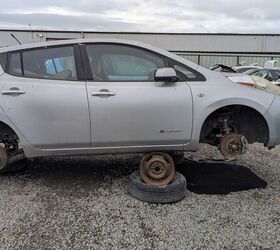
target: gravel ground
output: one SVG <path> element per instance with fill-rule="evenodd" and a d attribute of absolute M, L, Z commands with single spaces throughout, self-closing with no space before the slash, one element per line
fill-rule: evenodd
<path fill-rule="evenodd" d="M 231 169 L 236 165 L 241 165 L 250 169 L 257 175 L 268 183 L 266 188 L 235 192 L 224 195 L 213 195 L 199 194 L 188 191 L 187 198 L 176 204 L 163 205 L 149 204 L 134 199 L 126 192 L 128 175 L 138 167 L 140 155 L 127 155 L 38 159 L 31 161 L 27 169 L 12 175 L 0 176 L 0 245 L 1 249 L 133 249 L 280 249 L 280 147 L 270 151 L 255 143 L 251 148 L 250 152 L 234 163 L 230 163 Z M 199 159 L 222 159 L 216 149 L 202 144 L 200 152 L 186 154 L 186 158 Z"/>

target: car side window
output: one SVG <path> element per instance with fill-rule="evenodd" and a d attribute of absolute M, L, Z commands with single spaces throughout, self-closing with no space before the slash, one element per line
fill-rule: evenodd
<path fill-rule="evenodd" d="M 192 79 L 196 78 L 196 74 L 192 72 L 188 69 L 179 65 L 176 65 L 175 63 L 174 68 L 177 72 L 178 71 L 186 76 L 187 78 Z"/>
<path fill-rule="evenodd" d="M 165 60 L 164 58 L 151 52 L 147 51 L 143 49 L 137 48 L 130 46 L 121 45 L 103 44 L 94 44 L 92 45 L 87 45 L 86 48 L 87 52 L 93 80 L 98 81 L 153 81 L 155 71 L 160 68 L 166 67 Z"/>
<path fill-rule="evenodd" d="M 42 48 L 19 52 L 14 54 L 10 54 L 8 64 L 8 73 L 13 75 L 33 78 L 44 79 L 67 80 L 77 80 L 77 76 L 74 55 L 74 50 L 72 46 L 66 47 Z"/>
<path fill-rule="evenodd" d="M 206 79 L 202 74 L 191 68 L 187 66 L 172 59 L 170 59 L 169 62 L 169 67 L 173 67 L 177 73 L 177 76 L 178 74 L 180 80 L 185 81 L 206 81 Z"/>
<path fill-rule="evenodd" d="M 24 76 L 28 77 L 43 78 L 47 79 L 70 80 L 77 80 L 77 76 L 76 72 L 73 47 L 57 47 L 55 48 L 40 49 L 24 52 L 22 54 L 23 68 L 23 72 Z"/>

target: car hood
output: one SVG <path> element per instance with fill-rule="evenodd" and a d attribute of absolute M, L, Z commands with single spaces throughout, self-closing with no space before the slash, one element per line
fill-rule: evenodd
<path fill-rule="evenodd" d="M 223 73 L 224 76 L 230 79 L 231 78 L 239 79 L 237 78 L 241 77 L 239 78 L 250 77 L 256 84 L 256 88 L 261 89 L 266 91 L 280 96 L 280 87 L 279 87 L 273 83 L 261 77 L 257 76 L 249 76 L 244 74 L 228 73 Z"/>

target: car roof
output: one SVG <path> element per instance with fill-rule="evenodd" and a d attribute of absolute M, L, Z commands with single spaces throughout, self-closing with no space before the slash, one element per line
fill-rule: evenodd
<path fill-rule="evenodd" d="M 138 47 L 149 50 L 168 57 L 184 64 L 192 68 L 197 70 L 200 66 L 186 59 L 168 51 L 144 42 L 138 41 L 121 39 L 101 38 L 91 38 L 89 39 L 81 38 L 79 39 L 72 39 L 64 40 L 52 41 L 37 43 L 26 44 L 2 48 L 0 49 L 0 53 L 10 52 L 11 51 L 26 50 L 36 48 L 42 48 L 52 46 L 70 45 L 75 44 L 99 43 L 108 43 L 119 44 L 130 45 Z"/>
<path fill-rule="evenodd" d="M 253 68 L 255 69 L 249 69 L 246 71 L 242 73 L 247 74 L 251 74 L 257 72 L 261 70 L 262 70 L 264 69 L 259 69 Z"/>
<path fill-rule="evenodd" d="M 40 42 L 19 45 L 6 47 L 0 49 L 0 53 L 12 51 L 22 50 L 36 48 L 52 46 L 69 45 L 73 44 L 94 43 L 109 43 L 124 44 L 133 45 L 146 48 L 149 49 L 156 50 L 157 48 L 149 44 L 144 43 L 139 41 L 128 40 L 120 39 L 100 38 L 96 38 L 84 39 L 80 38 L 82 39 L 71 39 L 54 41 Z"/>
<path fill-rule="evenodd" d="M 42 42 L 31 43 L 13 46 L 5 47 L 0 49 L 0 53 L 2 53 L 11 51 L 24 50 L 43 47 L 55 46 L 66 45 L 76 44 L 95 43 L 107 43 L 124 44 L 136 46 L 160 52 L 161 53 L 166 52 L 166 50 L 163 50 L 150 44 L 138 41 L 121 39 L 105 38 L 81 38 L 79 39 L 71 39 L 54 41 Z"/>
<path fill-rule="evenodd" d="M 251 68 L 258 69 L 262 69 L 262 67 L 253 65 L 248 65 L 244 66 L 236 66 L 232 68 L 236 69 L 240 69 Z"/>
<path fill-rule="evenodd" d="M 264 69 L 260 69 L 261 72 L 261 70 L 272 71 L 279 71 L 279 69 L 273 68 L 262 68 Z"/>

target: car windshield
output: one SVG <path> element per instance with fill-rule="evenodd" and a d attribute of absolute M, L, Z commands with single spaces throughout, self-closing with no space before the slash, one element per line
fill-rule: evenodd
<path fill-rule="evenodd" d="M 278 70 L 270 70 L 270 72 L 273 78 L 277 80 L 278 79 L 280 79 L 280 71 Z"/>
<path fill-rule="evenodd" d="M 258 69 L 252 69 L 245 71 L 244 74 L 251 75 L 259 71 Z"/>

